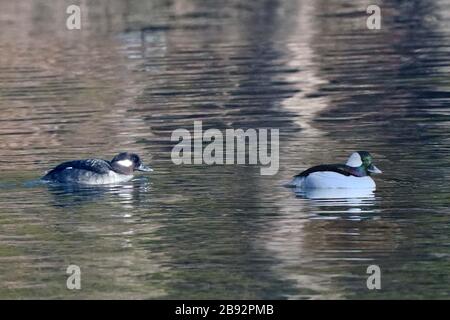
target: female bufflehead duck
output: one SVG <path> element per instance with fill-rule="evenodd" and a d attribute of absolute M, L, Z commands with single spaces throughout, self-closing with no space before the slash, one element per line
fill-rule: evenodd
<path fill-rule="evenodd" d="M 290 187 L 296 187 L 304 189 L 324 189 L 328 188 L 367 189 L 375 189 L 376 185 L 374 181 L 369 175 L 374 174 L 383 173 L 372 162 L 372 157 L 367 151 L 359 151 L 354 153 L 350 156 L 345 164 L 339 164 L 319 165 L 308 169 L 295 176 L 292 181 L 287 185 Z"/>
<path fill-rule="evenodd" d="M 63 183 L 72 183 L 96 185 L 101 184 L 108 184 L 129 181 L 133 176 L 133 171 L 139 171 L 148 172 L 154 170 L 142 164 L 138 155 L 131 153 L 124 152 L 117 155 L 110 161 L 99 159 L 76 160 L 63 163 L 46 173 L 42 180 L 47 181 Z"/>

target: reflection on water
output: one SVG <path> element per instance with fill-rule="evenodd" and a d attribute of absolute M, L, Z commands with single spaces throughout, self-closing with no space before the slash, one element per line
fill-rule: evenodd
<path fill-rule="evenodd" d="M 122 205 L 124 209 L 128 209 L 133 210 L 135 205 L 139 205 L 140 194 L 148 194 L 150 191 L 151 183 L 147 177 L 139 177 L 126 183 L 103 185 L 79 185 L 67 184 L 45 183 L 51 196 L 54 200 L 52 205 L 63 207 L 72 207 L 78 205 L 83 205 L 92 202 L 104 201 L 108 202 L 108 198 L 113 198 L 114 201 Z"/>
<path fill-rule="evenodd" d="M 311 199 L 311 206 L 315 208 L 311 212 L 311 218 L 330 219 L 339 219 L 340 215 L 345 213 L 352 214 L 347 218 L 354 219 L 359 219 L 362 217 L 358 213 L 372 213 L 378 211 L 371 208 L 376 204 L 374 191 L 367 189 L 316 189 L 300 190 L 294 189 L 296 196 L 300 198 Z"/>
<path fill-rule="evenodd" d="M 370 218 L 374 218 L 374 214 L 381 211 L 374 206 L 382 199 L 376 199 L 374 192 L 370 190 L 344 189 L 313 189 L 315 190 L 296 191 L 296 197 L 310 199 L 310 204 L 311 208 L 309 217 L 312 219 L 349 219 L 358 220 Z"/>
<path fill-rule="evenodd" d="M 65 27 L 65 10 L 70 1 L 0 1 L 0 111 L 0 172 L 0 298 L 13 298 L 448 298 L 450 177 L 449 121 L 450 109 L 450 6 L 448 0 L 422 1 L 393 1 L 382 5 L 382 30 L 367 30 L 365 9 L 369 1 L 307 0 L 228 1 L 178 0 L 82 2 L 82 30 L 69 32 Z M 179 128 L 193 129 L 194 120 L 202 120 L 204 129 L 251 128 L 280 128 L 280 172 L 274 176 L 261 176 L 257 166 L 175 166 L 170 159 L 172 130 Z M 368 194 L 325 194 L 321 191 L 299 193 L 281 186 L 282 182 L 314 164 L 340 162 L 355 150 L 368 150 L 385 174 L 375 177 L 378 191 Z M 99 187 L 73 187 L 29 183 L 62 161 L 92 157 L 109 158 L 124 150 L 137 153 L 156 170 L 149 176 L 136 176 L 130 183 Z M 76 292 L 65 289 L 67 265 L 78 264 L 82 272 L 82 290 Z M 366 269 L 369 264 L 378 264 L 382 272 L 382 291 L 368 291 Z"/>
<path fill-rule="evenodd" d="M 294 191 L 297 195 L 302 196 L 303 194 L 306 198 L 313 199 L 343 199 L 349 201 L 349 204 L 353 202 L 358 203 L 363 199 L 371 199 L 375 197 L 374 191 L 370 189 L 344 189 L 340 188 L 322 189 L 308 189 L 304 190 L 299 188 L 295 188 Z"/>

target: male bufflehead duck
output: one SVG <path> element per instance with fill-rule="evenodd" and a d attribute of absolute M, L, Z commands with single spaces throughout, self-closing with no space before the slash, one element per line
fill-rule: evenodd
<path fill-rule="evenodd" d="M 292 181 L 287 185 L 290 187 L 295 187 L 305 189 L 347 188 L 348 189 L 375 189 L 376 185 L 374 181 L 370 176 L 372 174 L 376 174 L 383 173 L 372 162 L 372 157 L 367 151 L 359 151 L 353 153 L 348 159 L 346 164 L 339 164 L 319 165 L 308 169 L 295 176 Z"/>
<path fill-rule="evenodd" d="M 145 172 L 154 171 L 150 168 L 142 164 L 138 155 L 131 153 L 124 152 L 117 155 L 110 161 L 99 159 L 92 159 L 69 161 L 63 163 L 46 173 L 42 180 L 47 181 L 63 183 L 72 183 L 96 185 L 116 183 L 128 181 L 133 178 L 133 171 L 141 171 Z"/>

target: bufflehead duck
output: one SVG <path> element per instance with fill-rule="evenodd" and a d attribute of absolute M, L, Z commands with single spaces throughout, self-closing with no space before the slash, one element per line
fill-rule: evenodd
<path fill-rule="evenodd" d="M 374 181 L 370 176 L 372 174 L 376 174 L 383 173 L 372 162 L 372 156 L 366 151 L 353 152 L 345 164 L 328 164 L 315 166 L 304 171 L 294 177 L 292 181 L 287 185 L 290 187 L 295 187 L 305 189 L 347 188 L 348 189 L 375 189 L 376 185 Z"/>
<path fill-rule="evenodd" d="M 145 172 L 154 171 L 149 167 L 143 165 L 138 155 L 131 153 L 124 152 L 117 155 L 110 161 L 99 159 L 91 159 L 70 161 L 62 163 L 46 173 L 42 180 L 47 181 L 63 183 L 72 183 L 96 185 L 103 184 L 108 184 L 128 181 L 132 179 L 134 171 L 141 171 Z"/>

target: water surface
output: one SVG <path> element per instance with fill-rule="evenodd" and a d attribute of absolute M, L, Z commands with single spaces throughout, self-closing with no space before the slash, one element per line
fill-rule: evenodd
<path fill-rule="evenodd" d="M 69 31 L 65 26 L 67 1 L 0 1 L 0 150 L 0 298 L 125 298 L 339 299 L 422 298 L 448 299 L 450 283 L 450 125 L 450 3 L 446 1 L 393 1 L 382 5 L 382 30 L 367 30 L 365 10 L 369 1 L 226 1 L 98 1 L 82 5 L 82 29 Z M 174 165 L 170 158 L 172 130 L 180 128 L 192 129 L 195 120 L 202 120 L 204 128 L 278 128 L 280 132 L 280 170 L 275 176 L 261 176 L 259 166 Z M 281 186 L 288 178 L 311 165 L 344 161 L 355 150 L 370 150 L 383 174 L 376 177 L 377 189 L 373 194 L 342 195 L 300 194 Z M 128 183 L 104 187 L 76 187 L 33 184 L 45 171 L 62 161 L 96 156 L 109 159 L 123 149 L 137 153 L 156 170 L 150 175 L 140 175 Z M 66 267 L 72 263 L 81 267 L 82 290 L 66 289 Z M 377 264 L 382 270 L 382 290 L 367 290 L 367 266 Z"/>

